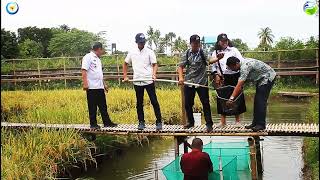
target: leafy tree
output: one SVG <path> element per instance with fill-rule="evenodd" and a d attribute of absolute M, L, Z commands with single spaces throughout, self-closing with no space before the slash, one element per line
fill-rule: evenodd
<path fill-rule="evenodd" d="M 240 39 L 238 38 L 236 39 L 232 39 L 231 41 L 236 48 L 240 51 L 248 51 L 249 49 L 247 44 Z"/>
<path fill-rule="evenodd" d="M 173 50 L 179 53 L 181 53 L 187 50 L 188 48 L 188 44 L 186 40 L 184 40 L 179 36 L 174 42 Z"/>
<path fill-rule="evenodd" d="M 48 53 L 48 48 L 49 42 L 53 36 L 53 34 L 52 29 L 48 28 L 39 28 L 35 26 L 33 27 L 28 26 L 30 27 L 20 28 L 18 30 L 18 42 L 21 43 L 28 39 L 36 42 L 41 43 L 41 44 L 43 48 L 42 52 L 40 55 L 40 57 L 49 57 L 50 55 L 49 51 Z"/>
<path fill-rule="evenodd" d="M 271 49 L 271 46 L 273 42 L 274 35 L 272 34 L 272 30 L 268 27 L 264 28 L 261 28 L 259 32 L 258 31 L 258 36 L 260 40 L 260 44 L 259 44 L 258 48 L 265 50 L 267 50 Z"/>
<path fill-rule="evenodd" d="M 20 43 L 19 45 L 20 57 L 25 58 L 30 58 L 41 57 L 43 49 L 43 48 L 42 44 L 35 41 L 33 40 L 27 39 Z"/>
<path fill-rule="evenodd" d="M 304 43 L 300 40 L 295 40 L 294 38 L 290 37 L 282 37 L 277 43 L 276 41 L 275 49 L 278 50 L 283 50 L 304 49 Z M 304 58 L 304 55 L 301 53 L 305 53 L 302 51 L 290 51 L 288 52 L 282 52 L 281 55 L 281 59 L 291 60 L 295 60 Z"/>
<path fill-rule="evenodd" d="M 96 41 L 100 41 L 101 39 L 99 36 L 93 33 L 76 29 L 73 29 L 68 32 L 59 33 L 55 34 L 53 38 L 51 40 L 48 48 L 50 52 L 51 52 L 53 56 L 78 56 L 83 55 L 88 52 L 91 48 L 92 44 Z"/>
<path fill-rule="evenodd" d="M 308 48 L 319 48 L 319 35 L 316 39 L 314 36 L 311 36 L 305 44 L 305 47 Z"/>
<path fill-rule="evenodd" d="M 6 31 L 5 29 L 1 29 L 1 59 L 4 58 L 9 58 L 7 59 L 13 58 L 17 58 L 19 54 L 18 44 L 16 35 L 14 32 Z"/>

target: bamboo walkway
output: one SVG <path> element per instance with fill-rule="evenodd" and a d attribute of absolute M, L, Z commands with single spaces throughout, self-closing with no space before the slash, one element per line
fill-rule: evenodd
<path fill-rule="evenodd" d="M 213 127 L 213 131 L 208 133 L 206 129 L 205 125 L 198 126 L 188 129 L 184 129 L 182 125 L 163 125 L 163 129 L 160 131 L 156 131 L 155 125 L 148 124 L 144 130 L 138 130 L 136 124 L 120 124 L 116 127 L 110 127 L 98 129 L 90 129 L 89 124 L 52 124 L 30 123 L 17 123 L 1 122 L 1 128 L 16 129 L 20 129 L 44 128 L 60 130 L 65 129 L 73 129 L 82 133 L 98 134 L 121 135 L 130 135 L 128 134 L 137 135 L 160 136 L 294 136 L 319 137 L 319 124 L 294 123 L 290 123 L 268 124 L 265 130 L 257 132 L 253 132 L 252 130 L 245 129 L 244 126 L 239 128 L 232 125 L 228 125 L 222 128 L 219 128 L 214 125 Z"/>

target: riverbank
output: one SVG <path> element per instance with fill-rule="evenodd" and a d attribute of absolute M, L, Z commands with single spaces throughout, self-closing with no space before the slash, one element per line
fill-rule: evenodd
<path fill-rule="evenodd" d="M 303 170 L 304 176 L 304 180 L 319 180 L 319 137 L 315 138 L 304 138 L 303 143 L 303 150 L 304 166 Z M 306 122 L 311 123 L 319 123 L 319 102 L 318 98 L 314 98 L 311 102 L 310 107 L 307 113 Z"/>

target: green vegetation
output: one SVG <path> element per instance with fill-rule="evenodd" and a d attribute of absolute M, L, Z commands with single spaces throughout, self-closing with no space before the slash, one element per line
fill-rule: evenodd
<path fill-rule="evenodd" d="M 98 136 L 94 144 L 87 141 L 78 133 L 74 131 L 54 131 L 48 130 L 12 131 L 1 129 L 2 138 L 1 175 L 3 179 L 38 179 L 52 178 L 79 162 L 84 163 L 88 161 L 95 162 L 90 151 L 98 147 L 98 151 L 104 153 L 116 148 L 123 147 L 127 147 L 134 144 L 140 144 L 142 140 L 134 136 L 123 137 L 119 136 Z M 54 90 L 52 91 L 2 91 L 1 96 L 1 121 L 14 122 L 63 123 L 75 123 L 88 124 L 88 116 L 85 92 L 81 90 Z M 121 89 L 111 89 L 107 96 L 108 109 L 112 120 L 118 123 L 137 123 L 135 104 L 135 94 L 133 90 Z M 178 123 L 180 118 L 180 102 L 179 89 L 173 90 L 163 90 L 159 89 L 157 92 L 160 104 L 161 104 L 164 123 L 171 124 Z M 147 123 L 154 123 L 155 120 L 153 111 L 146 94 L 145 99 L 145 117 Z M 196 102 L 195 111 L 201 111 L 199 99 L 197 97 Z M 100 124 L 101 122 L 100 117 L 98 117 Z"/>
<path fill-rule="evenodd" d="M 319 137 L 315 138 L 304 138 L 303 145 L 305 167 L 304 168 L 304 175 L 305 179 L 309 180 L 319 180 Z M 319 100 L 317 99 L 313 99 L 310 105 L 310 107 L 307 113 L 307 118 L 306 118 L 308 123 L 315 123 L 319 124 Z"/>
<path fill-rule="evenodd" d="M 13 180 L 14 179 L 53 179 L 59 173 L 65 172 L 73 165 L 77 165 L 79 161 L 85 165 L 90 162 L 95 162 L 95 159 L 92 157 L 91 150 L 95 148 L 94 144 L 89 142 L 83 138 L 77 133 L 71 130 L 66 130 L 54 131 L 45 129 L 41 130 L 36 129 L 28 131 L 14 131 L 1 129 L 1 179 Z"/>

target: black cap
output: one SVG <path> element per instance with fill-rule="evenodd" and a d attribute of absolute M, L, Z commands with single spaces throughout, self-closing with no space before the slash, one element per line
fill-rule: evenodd
<path fill-rule="evenodd" d="M 142 43 L 146 42 L 146 39 L 144 34 L 142 33 L 138 33 L 135 37 L 136 43 Z"/>
<path fill-rule="evenodd" d="M 195 42 L 199 42 L 200 44 L 200 36 L 199 36 L 195 34 L 194 36 L 193 34 L 190 38 L 190 43 Z"/>
<path fill-rule="evenodd" d="M 217 41 L 223 41 L 228 40 L 228 38 L 226 34 L 222 33 L 223 34 L 219 34 L 217 38 Z"/>
<path fill-rule="evenodd" d="M 92 47 L 93 50 L 98 50 L 96 49 L 102 48 L 102 43 L 99 42 L 95 42 Z"/>

